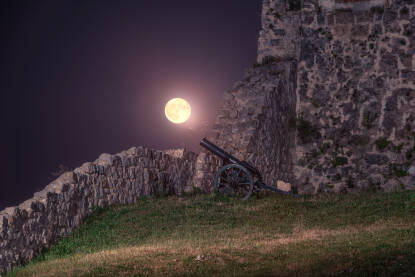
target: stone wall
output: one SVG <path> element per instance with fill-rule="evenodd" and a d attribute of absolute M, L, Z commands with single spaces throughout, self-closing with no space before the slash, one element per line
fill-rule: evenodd
<path fill-rule="evenodd" d="M 214 157 L 204 157 L 212 161 L 201 168 L 196 166 L 197 154 L 182 150 L 157 151 L 141 147 L 135 147 L 115 155 L 103 154 L 94 162 L 85 164 L 71 172 L 65 173 L 51 183 L 43 190 L 34 194 L 34 197 L 15 207 L 7 208 L 0 212 L 0 273 L 10 270 L 13 265 L 26 262 L 50 245 L 58 238 L 74 230 L 91 211 L 94 206 L 104 207 L 108 205 L 133 203 L 142 196 L 166 194 L 173 194 L 180 195 L 184 192 L 192 192 L 195 186 L 201 190 L 208 190 L 212 187 L 211 180 L 204 180 L 194 177 L 203 175 L 208 176 L 217 171 L 217 163 Z M 204 186 L 193 182 L 203 181 Z"/>
<path fill-rule="evenodd" d="M 409 175 L 408 169 L 414 163 L 415 141 L 415 18 L 414 1 L 391 1 L 391 5 L 373 7 L 367 10 L 337 10 L 331 13 L 324 10 L 317 1 L 309 1 L 301 12 L 301 36 L 297 86 L 297 111 L 298 117 L 304 119 L 302 134 L 297 142 L 296 183 L 310 192 L 327 191 L 350 191 L 372 189 L 392 190 L 415 187 L 415 178 Z"/>
<path fill-rule="evenodd" d="M 265 174 L 269 183 L 274 184 L 277 179 L 287 180 L 297 187 L 300 193 L 336 192 L 374 190 L 415 189 L 415 0 L 356 0 L 350 1 L 328 0 L 263 0 L 262 27 L 258 41 L 258 56 L 257 63 L 242 82 L 237 83 L 234 89 L 225 94 L 211 137 L 217 143 L 238 156 L 252 162 Z M 291 79 L 272 74 L 278 66 L 297 78 L 291 85 Z M 294 118 L 297 133 L 294 137 L 288 126 L 292 113 L 291 106 L 295 105 Z M 287 114 L 283 116 L 274 112 L 283 110 L 284 103 L 290 103 Z M 270 97 L 272 91 L 279 92 L 274 98 Z M 260 128 L 266 130 L 261 135 Z M 292 95 L 292 87 L 296 95 Z"/>
<path fill-rule="evenodd" d="M 273 185 L 282 180 L 296 186 L 300 193 L 337 192 L 375 190 L 415 189 L 415 0 L 263 0 L 262 27 L 258 42 L 258 59 L 256 64 L 246 72 L 245 77 L 225 94 L 214 125 L 208 135 L 208 139 L 240 159 L 250 162 L 260 170 L 266 183 Z M 196 190 L 211 191 L 213 177 L 221 161 L 205 152 L 198 154 L 181 150 L 162 152 L 139 147 L 115 155 L 103 154 L 94 163 L 87 163 L 71 172 L 67 172 L 29 200 L 16 207 L 8 208 L 0 212 L 0 272 L 9 270 L 13 265 L 27 261 L 61 236 L 73 230 L 91 210 L 94 206 L 133 203 L 142 195 L 179 194 Z"/>
<path fill-rule="evenodd" d="M 287 61 L 276 64 L 257 65 L 247 71 L 243 80 L 239 82 L 229 91 L 225 93 L 214 124 L 211 131 L 208 135 L 209 140 L 241 160 L 245 160 L 256 166 L 262 174 L 265 182 L 269 184 L 277 184 L 276 175 L 279 179 L 289 182 L 293 180 L 292 169 L 293 150 L 295 135 L 295 107 L 296 99 L 295 89 L 296 81 L 296 62 Z M 294 119 L 294 127 L 292 122 Z"/>

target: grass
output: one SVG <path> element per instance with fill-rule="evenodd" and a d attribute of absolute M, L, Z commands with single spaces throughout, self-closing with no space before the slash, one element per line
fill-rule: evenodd
<path fill-rule="evenodd" d="M 95 210 L 76 231 L 63 238 L 37 258 L 25 266 L 19 267 L 5 276 L 13 276 L 415 276 L 415 190 L 395 193 L 327 194 L 297 198 L 269 195 L 260 198 L 252 197 L 247 201 L 213 195 L 200 195 L 143 199 L 132 205 Z"/>

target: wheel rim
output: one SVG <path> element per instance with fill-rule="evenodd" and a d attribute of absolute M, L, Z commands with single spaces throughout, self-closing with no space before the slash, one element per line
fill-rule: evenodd
<path fill-rule="evenodd" d="M 215 177 L 214 182 L 214 186 L 215 192 L 224 194 L 226 195 L 240 197 L 244 200 L 248 199 L 252 193 L 253 189 L 253 178 L 249 171 L 243 167 L 237 164 L 229 164 L 219 169 Z"/>

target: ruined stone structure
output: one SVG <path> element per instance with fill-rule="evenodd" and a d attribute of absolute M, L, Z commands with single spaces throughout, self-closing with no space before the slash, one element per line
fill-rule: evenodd
<path fill-rule="evenodd" d="M 290 182 L 301 193 L 410 189 L 415 188 L 415 60 L 415 0 L 263 0 L 262 29 L 259 35 L 257 64 L 247 72 L 245 79 L 224 95 L 222 106 L 218 112 L 215 124 L 208 138 L 233 154 L 258 166 L 265 175 L 267 184 L 276 184 L 278 179 Z"/>
<path fill-rule="evenodd" d="M 34 197 L 15 207 L 10 207 L 0 212 L 0 273 L 11 269 L 13 265 L 28 261 L 54 242 L 58 238 L 70 232 L 80 224 L 85 216 L 91 213 L 93 207 L 102 207 L 115 204 L 124 204 L 133 203 L 143 196 L 167 194 L 174 194 L 178 195 L 198 189 L 204 190 L 193 181 L 202 176 L 209 176 L 208 172 L 216 172 L 218 161 L 214 158 L 202 159 L 204 167 L 198 166 L 196 153 L 182 150 L 166 151 L 165 152 L 152 150 L 142 147 L 134 147 L 128 150 L 115 155 L 103 154 L 94 162 L 85 164 L 71 172 L 67 172 L 51 183 L 43 190 L 34 194 Z M 210 184 L 204 188 L 211 188 Z"/>
<path fill-rule="evenodd" d="M 293 177 L 293 153 L 295 137 L 295 112 L 296 94 L 295 90 L 296 74 L 296 63 L 291 61 L 283 61 L 281 62 L 252 68 L 247 71 L 243 80 L 235 84 L 233 88 L 224 94 L 222 107 L 217 112 L 216 122 L 208 136 L 210 140 L 235 156 L 239 159 L 248 161 L 259 169 L 263 176 L 264 181 L 269 184 L 276 184 L 277 178 L 289 182 Z"/>
<path fill-rule="evenodd" d="M 207 138 L 240 159 L 249 161 L 261 170 L 266 183 L 276 186 L 278 179 L 290 183 L 298 189 L 299 193 L 337 192 L 373 190 L 415 189 L 415 0 L 263 0 L 262 27 L 259 37 L 257 62 L 231 90 L 225 93 L 215 122 Z M 61 236 L 73 230 L 95 206 L 132 203 L 142 196 L 212 190 L 212 179 L 220 164 L 217 158 L 207 153 L 197 154 L 183 150 L 159 151 L 136 147 L 115 155 L 103 154 L 94 162 L 85 164 L 71 172 L 66 173 L 19 206 L 8 208 L 0 212 L 0 273 L 10 269 L 13 265 L 27 261 Z"/>

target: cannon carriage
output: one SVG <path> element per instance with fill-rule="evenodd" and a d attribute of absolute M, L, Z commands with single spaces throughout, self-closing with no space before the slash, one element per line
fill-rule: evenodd
<path fill-rule="evenodd" d="M 209 141 L 204 137 L 199 144 L 223 160 L 223 166 L 219 169 L 214 178 L 214 192 L 240 197 L 244 200 L 248 199 L 252 194 L 255 189 L 267 189 L 281 194 L 297 196 L 294 191 L 288 191 L 281 190 L 273 186 L 269 186 L 263 182 L 262 177 L 258 169 L 246 161 L 241 161 Z"/>

